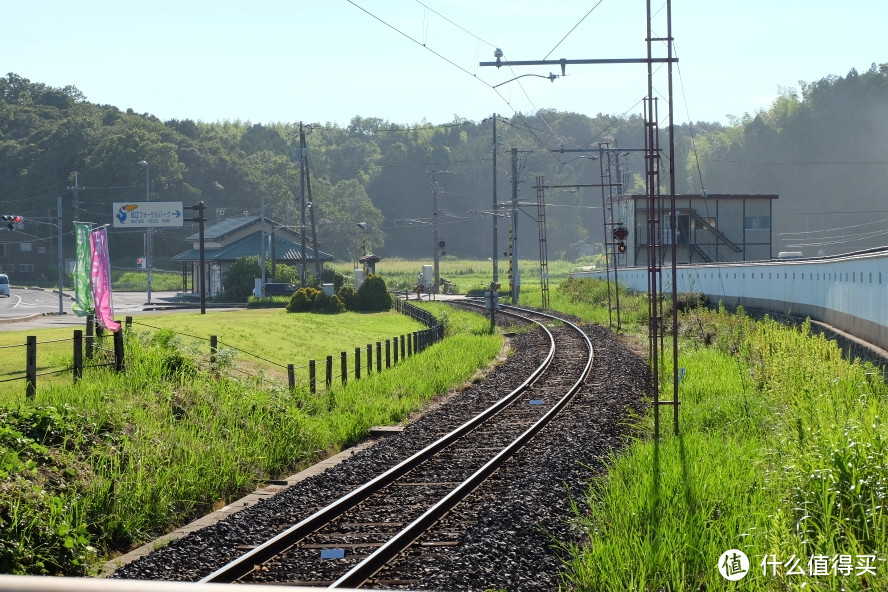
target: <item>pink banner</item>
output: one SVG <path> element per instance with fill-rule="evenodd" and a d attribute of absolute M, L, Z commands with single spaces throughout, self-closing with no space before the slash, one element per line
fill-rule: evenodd
<path fill-rule="evenodd" d="M 95 314 L 99 325 L 108 330 L 115 332 L 120 329 L 120 324 L 113 320 L 112 294 L 110 278 L 110 264 L 107 243 L 107 232 L 105 226 L 90 232 L 91 262 L 91 278 L 95 307 Z"/>

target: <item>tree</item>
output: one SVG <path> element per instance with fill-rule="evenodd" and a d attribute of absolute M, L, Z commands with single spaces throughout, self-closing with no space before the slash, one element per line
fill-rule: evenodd
<path fill-rule="evenodd" d="M 370 312 L 387 311 L 392 307 L 392 296 L 388 291 L 385 282 L 382 277 L 370 274 L 362 283 L 357 292 L 357 306 L 360 311 Z"/>
<path fill-rule="evenodd" d="M 227 268 L 223 274 L 223 280 L 226 295 L 234 301 L 246 301 L 250 295 L 252 295 L 255 283 L 255 278 L 261 277 L 261 269 L 258 261 L 258 257 L 249 257 L 239 258 Z"/>

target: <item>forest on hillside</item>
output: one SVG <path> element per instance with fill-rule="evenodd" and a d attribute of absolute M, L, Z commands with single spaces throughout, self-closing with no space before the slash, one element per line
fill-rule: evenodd
<path fill-rule="evenodd" d="M 447 254 L 463 258 L 492 257 L 491 218 L 495 179 L 497 202 L 511 202 L 514 166 L 518 201 L 525 204 L 517 218 L 521 256 L 531 258 L 538 253 L 535 180 L 541 175 L 546 184 L 548 257 L 552 259 L 576 257 L 580 245 L 602 243 L 601 187 L 581 187 L 601 183 L 600 148 L 619 156 L 619 174 L 627 193 L 644 193 L 644 164 L 642 154 L 644 131 L 642 116 L 588 115 L 550 110 L 477 121 L 462 120 L 406 126 L 371 117 L 356 117 L 345 127 L 317 122 L 292 122 L 264 125 L 241 121 L 160 120 L 152 115 L 92 103 L 74 86 L 54 88 L 11 73 L 0 79 L 0 199 L 5 213 L 25 216 L 26 232 L 48 238 L 55 234 L 57 199 L 61 195 L 66 237 L 73 219 L 110 225 L 114 201 L 145 201 L 160 201 L 205 202 L 209 223 L 229 217 L 263 212 L 280 225 L 300 228 L 305 181 L 300 164 L 300 129 L 305 135 L 311 205 L 317 222 L 318 248 L 346 261 L 361 255 L 362 243 L 381 257 L 433 257 L 433 203 L 437 200 L 438 233 Z M 888 142 L 888 64 L 802 84 L 800 91 L 785 90 L 769 109 L 737 119 L 728 126 L 703 121 L 675 127 L 676 192 L 778 193 L 772 227 L 776 251 L 791 247 L 809 254 L 845 252 L 882 245 L 886 216 L 883 174 Z M 191 246 L 183 240 L 197 230 L 187 224 L 184 229 L 159 231 L 154 236 L 155 267 L 175 269 L 169 258 Z M 142 255 L 143 233 L 111 230 L 111 256 L 118 265 Z M 507 247 L 509 219 L 499 217 L 499 252 Z M 66 257 L 73 250 L 73 240 L 65 240 Z M 362 233 L 356 223 L 368 223 Z"/>

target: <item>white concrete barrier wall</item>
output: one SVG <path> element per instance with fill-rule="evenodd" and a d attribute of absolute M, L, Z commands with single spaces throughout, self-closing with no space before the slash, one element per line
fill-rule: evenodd
<path fill-rule="evenodd" d="M 731 264 L 680 265 L 676 271 L 678 292 L 702 292 L 713 303 L 721 300 L 731 306 L 738 304 L 750 309 L 757 308 L 779 313 L 787 313 L 822 321 L 870 342 L 883 349 L 888 349 L 888 308 L 886 304 L 886 284 L 888 280 L 888 251 L 824 259 L 751 262 Z M 648 270 L 644 268 L 617 269 L 617 283 L 635 291 L 648 291 Z M 673 273 L 669 267 L 662 270 L 663 292 L 671 291 Z M 594 277 L 605 279 L 605 271 L 575 273 L 573 277 Z"/>

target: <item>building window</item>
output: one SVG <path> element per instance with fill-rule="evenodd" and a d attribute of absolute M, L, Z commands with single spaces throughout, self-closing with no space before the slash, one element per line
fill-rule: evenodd
<path fill-rule="evenodd" d="M 32 244 L 28 242 L 24 242 L 20 243 L 20 251 L 23 252 L 31 252 L 32 250 Z"/>
<path fill-rule="evenodd" d="M 42 246 L 38 247 L 38 253 L 41 254 L 45 254 L 46 252 L 46 247 Z"/>
<path fill-rule="evenodd" d="M 763 230 L 770 229 L 770 217 L 766 216 L 746 216 L 744 219 L 744 230 Z"/>
<path fill-rule="evenodd" d="M 0 243 L 0 259 L 3 259 L 8 258 L 8 243 Z"/>
<path fill-rule="evenodd" d="M 28 273 L 32 273 L 36 270 L 34 264 L 19 264 L 18 267 L 19 272 Z"/>

